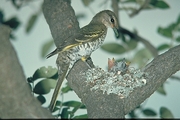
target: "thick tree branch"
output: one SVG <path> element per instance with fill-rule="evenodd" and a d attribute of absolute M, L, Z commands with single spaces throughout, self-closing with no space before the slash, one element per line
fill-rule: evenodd
<path fill-rule="evenodd" d="M 71 87 L 81 99 L 84 104 L 86 105 L 89 119 L 90 118 L 122 118 L 128 113 L 139 105 L 151 95 L 157 88 L 161 86 L 164 81 L 166 80 L 173 74 L 180 69 L 180 62 L 179 64 L 180 56 L 180 46 L 178 46 L 171 49 L 165 53 L 156 57 L 156 58 L 143 69 L 145 72 L 149 74 L 146 85 L 140 88 L 135 89 L 127 98 L 121 99 L 117 95 L 113 94 L 108 95 L 99 90 L 95 92 L 90 90 L 90 86 L 85 82 L 85 78 L 78 74 L 85 71 L 89 68 L 86 63 L 85 63 L 80 60 L 75 64 L 73 68 L 70 72 L 67 78 L 68 82 Z M 62 0 L 58 1 L 45 0 L 44 9 L 44 11 L 45 17 L 50 27 L 52 35 L 55 41 L 56 47 L 57 45 L 57 40 L 64 40 L 64 36 L 62 38 L 59 32 L 61 31 L 66 33 L 68 30 L 66 25 L 60 23 L 64 21 L 61 21 L 55 22 L 55 19 L 61 19 L 58 17 L 64 17 L 69 20 L 69 14 L 73 13 L 74 14 L 74 12 L 70 5 L 66 1 Z M 74 24 L 71 29 L 74 33 L 75 34 L 76 27 L 73 27 L 79 24 L 77 23 L 79 22 L 74 22 Z M 66 16 L 64 16 L 62 11 L 60 10 L 62 9 L 67 9 Z M 53 30 L 53 25 L 58 26 L 56 30 Z M 67 23 L 65 24 L 69 24 L 70 21 L 66 21 Z M 65 36 L 66 39 L 68 35 L 68 32 Z M 74 15 L 73 14 L 73 18 L 76 19 Z M 63 6 L 59 5 L 61 4 L 65 5 Z M 52 16 L 51 14 L 57 14 Z M 68 8 L 64 8 L 64 6 L 66 7 Z"/>
<path fill-rule="evenodd" d="M 10 28 L 0 24 L 0 52 L 0 103 L 0 117 L 3 118 L 52 118 L 52 116 L 47 109 L 43 108 L 42 108 L 40 103 L 31 93 L 30 87 L 29 86 L 26 81 L 22 68 L 18 60 L 16 53 L 9 40 Z"/>

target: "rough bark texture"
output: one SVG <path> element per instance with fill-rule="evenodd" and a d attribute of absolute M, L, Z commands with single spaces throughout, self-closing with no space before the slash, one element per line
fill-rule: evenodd
<path fill-rule="evenodd" d="M 18 59 L 15 51 L 9 40 L 10 30 L 10 28 L 1 24 L 0 25 L 0 75 L 0 117 L 3 118 L 52 118 L 52 116 L 48 110 L 44 108 L 42 108 L 40 103 L 31 93 L 30 87 L 29 86 L 26 81 L 23 71 Z"/>
<path fill-rule="evenodd" d="M 135 89 L 128 97 L 124 99 L 120 99 L 119 97 L 114 94 L 106 95 L 107 94 L 102 94 L 102 91 L 100 91 L 94 92 L 90 91 L 90 87 L 87 85 L 85 81 L 79 73 L 88 69 L 88 65 L 80 60 L 75 64 L 73 68 L 70 72 L 67 78 L 69 84 L 76 93 L 81 99 L 84 104 L 86 105 L 89 119 L 90 118 L 122 118 L 128 113 L 139 105 L 151 95 L 157 88 L 161 86 L 163 82 L 180 69 L 180 46 L 171 49 L 165 53 L 157 57 L 143 69 L 143 70 L 149 74 L 149 78 L 147 80 L 147 84 L 143 87 Z M 62 0 L 58 1 L 45 0 L 44 9 L 44 14 L 48 24 L 49 24 L 53 38 L 54 38 L 56 46 L 58 46 L 57 43 L 62 42 L 59 40 L 62 40 L 68 36 L 70 35 L 66 32 L 68 32 L 67 25 L 71 23 L 70 21 L 66 21 L 68 23 L 64 24 L 60 24 L 64 22 L 65 21 L 61 21 L 56 22 L 53 20 L 58 19 L 59 19 L 60 16 L 62 20 L 64 16 L 67 20 L 71 19 L 69 17 L 71 16 L 72 19 L 75 19 L 73 24 L 70 30 L 74 31 L 74 35 L 76 32 L 78 23 L 75 17 L 74 12 L 72 8 L 69 3 L 69 2 Z M 65 15 L 61 9 L 67 9 L 66 13 Z M 59 29 L 53 29 L 53 25 L 59 26 L 61 27 L 56 27 Z M 66 37 L 62 37 L 60 32 L 61 30 L 62 34 Z M 54 14 L 54 11 L 57 15 L 52 16 L 51 14 Z M 66 4 L 66 7 L 65 5 L 60 6 L 59 4 Z M 67 33 L 68 34 L 63 34 L 64 33 L 62 32 Z M 71 31 L 70 34 L 72 34 Z"/>

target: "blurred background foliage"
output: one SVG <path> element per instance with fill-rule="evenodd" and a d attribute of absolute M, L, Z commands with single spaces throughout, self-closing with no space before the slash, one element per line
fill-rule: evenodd
<path fill-rule="evenodd" d="M 139 69 L 147 64 L 147 61 L 155 57 L 150 48 L 146 47 L 147 43 L 141 41 L 142 38 L 138 36 L 138 30 L 130 31 L 125 28 L 121 28 L 120 32 L 122 37 L 116 39 L 120 42 L 112 42 L 104 44 L 101 47 L 102 50 L 107 53 L 119 55 L 119 60 L 121 60 L 123 54 L 128 54 L 133 52 L 133 58 L 126 60 L 137 65 Z M 32 92 L 43 105 L 46 101 L 44 95 L 49 93 L 51 89 L 55 88 L 56 82 L 58 76 L 57 69 L 52 67 L 41 67 L 36 70 L 32 76 L 27 78 L 28 83 L 32 90 Z M 116 0 L 117 6 L 118 8 L 118 12 L 122 11 L 126 11 L 127 15 L 131 18 L 138 15 L 139 13 L 148 10 L 161 9 L 163 10 L 171 8 L 165 1 L 161 0 Z M 174 22 L 171 23 L 165 27 L 157 26 L 157 33 L 170 41 L 169 43 L 165 42 L 157 47 L 153 46 L 155 50 L 158 53 L 168 50 L 168 49 L 177 45 L 180 43 L 180 15 L 176 17 L 178 18 L 174 18 Z M 80 109 L 86 109 L 85 105 L 78 101 L 68 101 L 64 102 L 62 98 L 62 101 L 58 100 L 56 103 L 55 109 L 52 114 L 57 117 L 66 118 L 87 118 L 87 114 L 75 115 L 75 112 Z M 42 6 L 43 5 L 39 6 L 39 11 L 30 16 L 25 26 L 21 26 L 21 22 L 17 16 L 13 16 L 7 20 L 4 19 L 5 14 L 4 14 L 2 9 L 0 9 L 0 23 L 10 26 L 12 30 L 11 36 L 12 40 L 16 40 L 16 36 L 14 36 L 13 32 L 21 27 L 25 27 L 26 34 L 30 33 L 34 28 L 39 17 L 42 12 Z M 137 118 L 139 117 L 136 111 L 139 111 L 146 116 L 151 118 L 159 116 L 159 118 L 173 118 L 173 113 L 167 108 L 162 106 L 157 114 L 153 109 L 145 108 L 144 104 L 139 106 L 127 115 L 131 118 Z M 32 0 L 9 0 L 12 4 L 12 6 L 18 10 L 27 5 L 31 4 Z M 52 39 L 49 40 L 42 45 L 41 52 L 41 57 L 45 57 L 50 51 L 50 50 L 54 44 Z M 69 92 L 73 90 L 67 85 L 61 89 L 61 95 L 67 94 Z M 86 9 L 92 9 L 88 6 L 92 3 L 96 1 L 92 0 L 81 0 L 82 4 L 88 8 Z M 167 95 L 166 91 L 162 85 L 157 91 L 160 95 Z M 77 19 L 84 19 L 87 15 L 84 13 L 76 14 Z M 145 47 L 141 48 L 138 47 L 139 43 L 143 43 Z M 180 80 L 180 78 L 176 76 L 172 76 L 173 79 Z M 104 0 L 101 5 L 105 4 L 108 0 Z M 120 8 L 120 4 L 123 5 Z M 143 38 L 143 40 L 147 40 Z M 36 80 L 36 84 L 34 83 Z"/>

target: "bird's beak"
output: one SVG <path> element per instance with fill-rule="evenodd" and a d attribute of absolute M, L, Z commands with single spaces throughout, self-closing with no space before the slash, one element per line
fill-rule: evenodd
<path fill-rule="evenodd" d="M 117 38 L 119 38 L 119 29 L 115 27 L 114 26 L 113 30 Z"/>

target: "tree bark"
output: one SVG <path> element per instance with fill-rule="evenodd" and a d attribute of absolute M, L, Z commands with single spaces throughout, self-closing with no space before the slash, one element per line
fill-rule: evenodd
<path fill-rule="evenodd" d="M 158 89 L 169 77 L 180 69 L 180 45 L 169 50 L 163 54 L 158 56 L 147 65 L 146 64 L 145 68 L 142 70 L 149 74 L 146 85 L 140 88 L 135 89 L 127 98 L 121 99 L 116 95 L 114 94 L 107 95 L 102 93 L 102 91 L 98 91 L 94 92 L 90 90 L 90 86 L 86 83 L 84 78 L 78 73 L 85 71 L 89 68 L 86 63 L 82 62 L 81 60 L 77 61 L 67 77 L 68 82 L 71 87 L 81 99 L 84 104 L 86 105 L 89 118 L 124 118 L 124 116 L 139 105 Z M 50 27 L 53 38 L 56 45 L 60 44 L 62 40 L 68 36 L 75 34 L 77 29 L 78 30 L 80 29 L 77 27 L 78 23 L 74 12 L 68 1 L 60 0 L 61 1 L 56 0 L 50 1 L 52 0 L 45 0 L 43 8 L 45 18 Z M 66 19 L 66 25 L 61 23 L 65 22 L 60 20 L 60 17 L 62 20 Z M 67 25 L 71 24 L 71 29 L 68 29 Z M 56 29 L 53 29 L 54 26 L 60 26 Z M 63 10 L 67 10 L 64 15 Z M 72 26 L 70 21 L 74 21 Z M 58 19 L 60 21 L 54 21 Z M 67 34 L 62 34 L 66 32 Z"/>
<path fill-rule="evenodd" d="M 26 81 L 26 79 L 21 66 L 17 57 L 17 55 L 14 49 L 9 40 L 10 30 L 10 28 L 1 24 L 0 25 L 0 75 L 0 117 L 3 118 L 53 118 L 50 112 L 46 109 L 42 107 L 41 106 L 40 102 L 31 94 L 31 91 L 29 86 Z"/>

